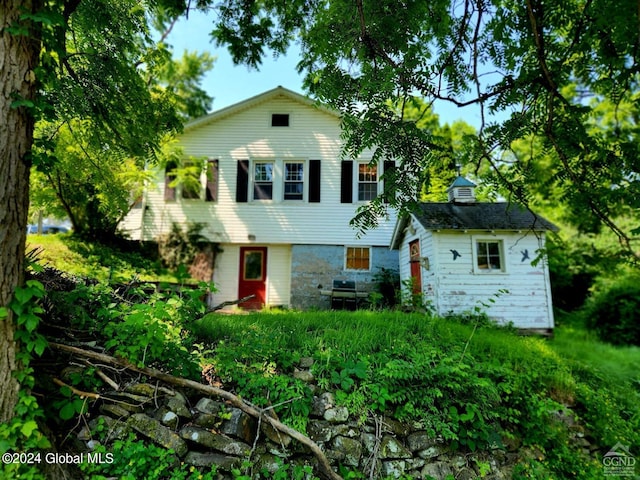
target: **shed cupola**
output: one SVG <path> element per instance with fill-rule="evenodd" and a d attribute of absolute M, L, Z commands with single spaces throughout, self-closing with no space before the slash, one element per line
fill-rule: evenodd
<path fill-rule="evenodd" d="M 456 203 L 475 203 L 476 201 L 474 190 L 477 185 L 462 176 L 458 175 L 447 190 L 449 202 Z"/>

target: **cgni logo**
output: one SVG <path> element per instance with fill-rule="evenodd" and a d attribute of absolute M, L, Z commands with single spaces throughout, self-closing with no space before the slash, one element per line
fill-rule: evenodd
<path fill-rule="evenodd" d="M 603 457 L 602 462 L 605 476 L 635 476 L 635 470 L 636 460 L 629 450 L 629 446 L 622 445 L 621 443 L 616 443 Z"/>

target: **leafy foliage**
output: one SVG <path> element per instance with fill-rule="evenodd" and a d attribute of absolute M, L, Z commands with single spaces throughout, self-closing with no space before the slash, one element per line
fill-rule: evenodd
<path fill-rule="evenodd" d="M 606 285 L 591 298 L 585 308 L 584 314 L 587 319 L 588 325 L 594 329 L 602 340 L 617 345 L 633 345 L 640 346 L 640 278 L 636 275 L 629 275 L 621 278 L 609 285 Z"/>

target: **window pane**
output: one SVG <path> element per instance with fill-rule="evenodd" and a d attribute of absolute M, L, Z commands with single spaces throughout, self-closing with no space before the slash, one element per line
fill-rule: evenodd
<path fill-rule="evenodd" d="M 257 163 L 255 166 L 255 178 L 254 176 L 255 181 L 266 181 L 271 182 L 273 179 L 273 163 Z"/>
<path fill-rule="evenodd" d="M 251 252 L 246 252 L 244 256 L 244 280 L 262 280 L 262 268 L 263 260 L 261 251 L 253 251 Z"/>
<path fill-rule="evenodd" d="M 347 249 L 346 268 L 354 270 L 370 270 L 370 249 L 367 247 L 348 247 Z"/>
<path fill-rule="evenodd" d="M 366 201 L 374 199 L 377 195 L 377 165 L 370 166 L 367 164 L 358 164 L 358 201 Z"/>
<path fill-rule="evenodd" d="M 273 187 L 272 183 L 273 179 L 273 162 L 264 162 L 260 163 L 256 163 L 254 167 L 254 191 L 253 200 L 268 200 L 272 199 L 272 195 Z"/>
<path fill-rule="evenodd" d="M 477 241 L 477 265 L 479 269 L 495 270 L 499 270 L 502 268 L 501 263 L 501 241 Z"/>
<path fill-rule="evenodd" d="M 284 200 L 302 200 L 303 196 L 303 184 L 304 176 L 303 163 L 285 163 L 284 188 Z"/>

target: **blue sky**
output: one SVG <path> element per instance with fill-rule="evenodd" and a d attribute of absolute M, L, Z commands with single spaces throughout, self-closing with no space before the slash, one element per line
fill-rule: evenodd
<path fill-rule="evenodd" d="M 302 87 L 302 78 L 296 71 L 298 50 L 293 46 L 287 55 L 274 58 L 270 54 L 263 60 L 263 64 L 258 71 L 242 65 L 238 66 L 234 65 L 226 49 L 217 47 L 210 41 L 210 35 L 212 21 L 200 12 L 191 11 L 188 19 L 182 19 L 175 25 L 168 38 L 167 42 L 172 45 L 176 56 L 181 56 L 184 50 L 208 51 L 217 57 L 213 68 L 204 79 L 202 86 L 214 98 L 213 110 L 218 110 L 276 87 L 279 85 L 302 94 L 306 93 Z M 473 125 L 480 125 L 479 116 L 468 109 L 459 109 L 449 105 L 437 105 L 435 111 L 440 117 L 441 123 L 451 123 L 456 120 L 461 119 Z"/>

